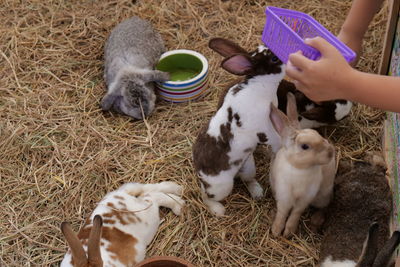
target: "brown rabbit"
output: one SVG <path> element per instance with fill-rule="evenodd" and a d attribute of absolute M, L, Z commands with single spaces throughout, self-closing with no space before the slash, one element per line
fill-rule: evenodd
<path fill-rule="evenodd" d="M 347 168 L 342 163 L 339 169 L 339 173 L 335 180 L 334 191 L 334 197 L 331 203 L 326 210 L 326 218 L 323 227 L 324 236 L 323 237 L 320 255 L 321 267 L 334 266 L 365 266 L 382 267 L 387 266 L 390 261 L 392 254 L 400 241 L 400 232 L 395 232 L 390 240 L 385 245 L 385 241 L 389 238 L 390 231 L 389 226 L 392 207 L 392 198 L 391 191 L 386 179 L 383 159 L 375 155 L 367 162 L 357 162 Z M 380 251 L 376 257 L 377 250 L 381 250 Z M 365 239 L 366 242 L 363 248 Z"/>

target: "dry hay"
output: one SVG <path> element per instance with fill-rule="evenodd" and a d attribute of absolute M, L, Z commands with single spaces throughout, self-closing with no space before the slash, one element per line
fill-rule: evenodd
<path fill-rule="evenodd" d="M 154 182 L 172 180 L 184 185 L 187 205 L 183 216 L 179 217 L 163 210 L 164 220 L 156 237 L 148 251 L 148 255 L 173 255 L 185 258 L 200 266 L 315 266 L 318 256 L 319 236 L 311 233 L 306 226 L 307 214 L 302 221 L 299 235 L 289 240 L 272 238 L 269 232 L 274 204 L 268 185 L 268 149 L 262 146 L 256 151 L 257 175 L 267 192 L 267 198 L 258 202 L 251 200 L 243 185 L 239 185 L 227 200 L 227 217 L 215 219 L 205 209 L 199 198 L 199 189 L 192 166 L 191 149 L 198 130 L 213 114 L 221 90 L 235 78 L 217 67 L 221 57 L 207 48 L 208 39 L 215 36 L 230 38 L 250 49 L 259 44 L 264 21 L 264 6 L 272 5 L 299 10 L 311 14 L 331 31 L 337 33 L 351 4 L 350 0 L 300 1 L 283 0 L 211 1 L 202 0 L 134 1 L 44 1 L 38 0 L 24 1 L 10 0 L 1 4 L 0 67 L 0 196 L 2 207 L 0 214 L 0 266 L 40 266 L 57 265 L 67 248 L 58 227 L 63 220 L 71 221 L 74 229 L 78 229 L 100 199 L 108 192 L 129 181 Z M 159 101 L 155 111 L 146 124 L 141 121 L 134 121 L 125 116 L 100 112 L 99 101 L 104 93 L 102 74 L 103 44 L 110 30 L 120 21 L 136 14 L 150 20 L 161 33 L 169 49 L 186 48 L 197 50 L 205 54 L 211 64 L 210 87 L 207 96 L 200 101 L 186 104 L 171 104 Z M 335 126 L 321 129 L 337 146 L 343 157 L 357 159 L 366 151 L 380 148 L 382 112 L 362 106 L 353 109 L 351 118 Z M 365 51 L 358 67 L 363 71 L 376 72 L 382 45 L 386 7 L 376 17 L 365 39 Z"/>

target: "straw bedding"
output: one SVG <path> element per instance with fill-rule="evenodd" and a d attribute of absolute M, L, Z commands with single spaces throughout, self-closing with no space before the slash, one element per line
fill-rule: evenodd
<path fill-rule="evenodd" d="M 63 220 L 70 221 L 75 230 L 79 229 L 98 201 L 108 192 L 129 181 L 137 181 L 151 183 L 167 180 L 176 181 L 184 186 L 187 206 L 183 215 L 178 217 L 166 210 L 162 210 L 163 223 L 148 251 L 148 255 L 173 255 L 182 257 L 199 266 L 316 266 L 320 237 L 307 228 L 308 214 L 303 215 L 299 235 L 289 240 L 272 238 L 269 231 L 275 206 L 268 183 L 268 147 L 259 147 L 256 152 L 257 176 L 267 192 L 263 201 L 253 201 L 240 181 L 226 202 L 227 217 L 214 219 L 206 210 L 200 199 L 199 188 L 191 161 L 191 148 L 199 128 L 213 115 L 220 93 L 235 77 L 217 67 L 221 57 L 206 47 L 210 38 L 218 36 L 233 39 L 249 50 L 259 44 L 265 16 L 265 6 L 273 5 L 309 13 L 336 35 L 352 2 L 347 0 L 303 1 L 280 0 L 268 1 L 255 0 L 237 1 L 178 0 L 102 1 L 46 1 L 36 0 L 24 1 L 10 0 L 1 3 L 0 54 L 0 197 L 2 205 L 0 212 L 0 266 L 43 266 L 58 265 L 67 247 L 58 227 Z M 125 116 L 100 112 L 99 101 L 104 93 L 105 87 L 102 77 L 103 45 L 111 29 L 120 21 L 133 15 L 138 15 L 151 21 L 164 38 L 168 49 L 185 48 L 200 51 L 210 60 L 210 82 L 207 94 L 202 100 L 183 104 L 174 104 L 158 101 L 156 110 L 147 121 L 135 121 Z M 336 144 L 341 157 L 358 159 L 368 150 L 379 150 L 383 115 L 380 111 L 360 105 L 353 109 L 351 117 L 335 126 L 322 128 L 321 132 Z M 375 18 L 365 39 L 364 53 L 358 66 L 362 71 L 377 72 L 386 18 L 386 6 Z"/>

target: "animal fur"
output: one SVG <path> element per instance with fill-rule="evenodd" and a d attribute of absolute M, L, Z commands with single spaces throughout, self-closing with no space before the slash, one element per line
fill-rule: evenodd
<path fill-rule="evenodd" d="M 221 65 L 226 70 L 237 75 L 246 75 L 246 79 L 230 87 L 219 104 L 218 110 L 208 123 L 201 130 L 193 147 L 193 159 L 196 170 L 200 178 L 203 201 L 207 205 L 211 212 L 219 216 L 223 215 L 225 211 L 223 205 L 219 202 L 229 195 L 232 190 L 235 176 L 238 175 L 246 184 L 253 198 L 260 198 L 263 194 L 263 190 L 255 178 L 256 170 L 253 156 L 253 152 L 258 144 L 269 144 L 275 152 L 280 145 L 280 139 L 273 128 L 268 118 L 270 102 L 277 104 L 276 90 L 284 75 L 284 64 L 269 50 L 262 45 L 255 51 L 250 53 L 231 41 L 220 38 L 216 38 L 210 41 L 210 47 L 225 57 Z"/>
<path fill-rule="evenodd" d="M 91 267 L 112 266 L 118 267 L 132 266 L 144 259 L 146 253 L 146 249 L 154 237 L 158 229 L 160 223 L 159 210 L 159 206 L 170 208 L 178 216 L 185 202 L 181 199 L 182 187 L 172 182 L 162 182 L 157 184 L 150 184 L 128 183 L 124 185 L 115 191 L 108 193 L 98 205 L 79 232 L 76 237 L 67 223 L 63 223 L 62 230 L 67 239 L 70 248 L 61 263 L 61 267 L 80 266 L 77 262 L 90 264 Z M 97 245 L 100 251 L 99 255 L 93 259 L 90 254 L 86 255 L 91 248 L 91 240 L 90 236 L 94 230 L 94 218 L 98 218 L 102 219 L 102 227 L 97 227 L 98 239 Z M 77 253 L 75 252 L 83 249 L 84 253 Z"/>

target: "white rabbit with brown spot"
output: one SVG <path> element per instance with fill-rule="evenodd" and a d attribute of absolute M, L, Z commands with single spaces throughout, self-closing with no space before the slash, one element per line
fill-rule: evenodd
<path fill-rule="evenodd" d="M 256 170 L 253 156 L 253 152 L 259 143 L 271 145 L 273 152 L 280 147 L 280 139 L 268 118 L 271 103 L 277 104 L 277 88 L 285 73 L 285 65 L 268 49 L 264 46 L 259 46 L 257 50 L 250 53 L 231 41 L 220 38 L 215 38 L 209 41 L 209 47 L 225 57 L 221 64 L 222 68 L 235 75 L 246 75 L 244 81 L 238 83 L 233 86 L 221 97 L 218 110 L 207 124 L 201 130 L 193 147 L 193 159 L 196 170 L 200 178 L 203 201 L 214 215 L 221 216 L 225 213 L 225 208 L 220 202 L 231 193 L 234 182 L 234 178 L 237 174 L 247 186 L 252 198 L 259 198 L 263 196 L 263 190 L 255 178 Z"/>
<path fill-rule="evenodd" d="M 335 180 L 333 200 L 324 212 L 326 217 L 322 228 L 323 236 L 320 253 L 320 261 L 321 267 L 339 267 L 343 266 L 354 267 L 383 267 L 390 266 L 393 253 L 400 242 L 400 233 L 396 230 L 390 239 L 390 227 L 392 207 L 392 193 L 385 175 L 386 169 L 382 156 L 373 152 L 365 161 L 350 163 L 344 162 L 339 165 L 338 174 Z"/>
<path fill-rule="evenodd" d="M 61 229 L 65 237 L 70 248 L 61 263 L 61 267 L 76 266 L 74 267 L 89 266 L 95 267 L 108 266 L 113 266 L 118 267 L 133 266 L 144 259 L 146 254 L 146 249 L 156 234 L 160 223 L 159 211 L 159 207 L 166 207 L 171 209 L 177 215 L 179 215 L 184 204 L 184 200 L 181 198 L 182 192 L 182 187 L 173 182 L 163 182 L 156 184 L 127 183 L 115 191 L 108 193 L 100 202 L 77 235 L 72 230 L 70 225 L 65 222 L 61 224 Z"/>
<path fill-rule="evenodd" d="M 105 45 L 105 55 L 104 77 L 107 87 L 107 94 L 102 98 L 101 105 L 103 111 L 113 110 L 137 119 L 143 119 L 143 113 L 146 117 L 154 110 L 156 97 L 155 93 L 154 82 L 159 81 L 165 81 L 169 79 L 169 74 L 158 70 L 153 70 L 161 55 L 165 50 L 163 41 L 159 33 L 155 31 L 150 22 L 137 17 L 133 17 L 118 24 L 112 31 Z"/>
<path fill-rule="evenodd" d="M 271 109 L 270 118 L 274 127 L 282 139 L 282 146 L 277 153 L 271 164 L 271 170 L 270 174 L 271 186 L 277 205 L 277 209 L 272 228 L 272 232 L 275 237 L 283 234 L 286 238 L 297 231 L 300 217 L 306 208 L 310 205 L 320 208 L 326 207 L 332 198 L 333 186 L 336 170 L 335 148 L 317 132 L 311 129 L 301 129 L 299 124 L 295 98 L 293 94 L 288 93 L 287 116 L 272 104 Z"/>

